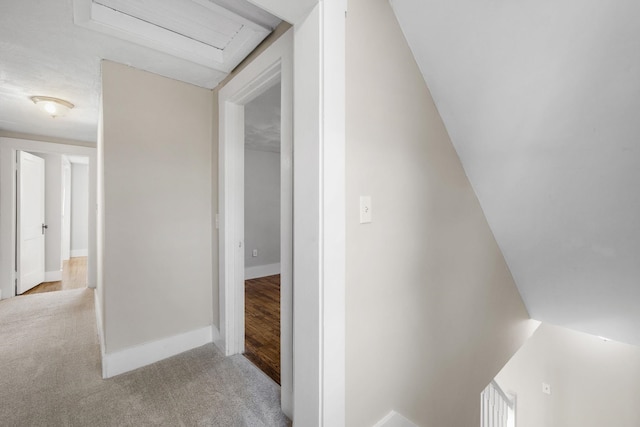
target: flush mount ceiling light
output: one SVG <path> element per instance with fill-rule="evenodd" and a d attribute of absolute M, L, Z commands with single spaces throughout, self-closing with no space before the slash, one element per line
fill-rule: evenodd
<path fill-rule="evenodd" d="M 52 97 L 42 96 L 32 96 L 31 100 L 44 111 L 52 117 L 63 116 L 67 114 L 70 109 L 74 108 L 74 104 L 62 99 Z"/>

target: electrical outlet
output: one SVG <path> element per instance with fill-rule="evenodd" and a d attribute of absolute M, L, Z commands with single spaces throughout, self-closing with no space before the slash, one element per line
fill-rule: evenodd
<path fill-rule="evenodd" d="M 257 249 L 253 249 L 252 253 L 252 257 L 257 257 L 258 255 L 258 251 Z"/>
<path fill-rule="evenodd" d="M 543 393 L 548 394 L 546 395 L 551 395 L 551 387 L 550 385 L 546 383 L 542 383 L 542 389 Z"/>

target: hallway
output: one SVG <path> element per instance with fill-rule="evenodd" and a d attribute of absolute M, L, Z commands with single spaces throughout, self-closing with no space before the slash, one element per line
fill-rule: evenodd
<path fill-rule="evenodd" d="M 108 426 L 135 425 L 286 426 L 290 423 L 280 411 L 280 389 L 242 356 L 226 357 L 212 344 L 207 345 L 109 380 L 101 379 L 100 349 L 97 335 L 94 305 L 94 291 L 89 288 L 68 291 L 43 293 L 0 301 L 0 419 L 3 425 Z"/>

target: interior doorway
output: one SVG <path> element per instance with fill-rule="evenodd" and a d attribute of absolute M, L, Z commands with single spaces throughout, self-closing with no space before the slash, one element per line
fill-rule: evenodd
<path fill-rule="evenodd" d="M 280 113 L 281 105 L 280 101 L 281 85 L 278 83 L 245 105 L 244 185 L 245 275 L 245 336 L 244 355 L 259 368 L 280 385 L 280 255 L 281 186 Z"/>
<path fill-rule="evenodd" d="M 28 289 L 17 289 L 20 259 L 18 241 L 22 236 L 18 237 L 18 175 L 18 163 L 19 153 L 23 152 L 44 160 L 44 178 L 37 178 L 45 192 L 45 209 L 50 211 L 33 223 L 39 234 L 45 233 L 45 251 L 40 251 L 41 260 L 44 260 L 44 276 L 36 283 L 63 281 L 63 268 L 62 257 L 63 245 L 61 239 L 63 220 L 63 187 L 62 183 L 64 179 L 63 156 L 76 156 L 81 157 L 86 175 L 84 185 L 88 194 L 81 203 L 88 217 L 83 226 L 87 244 L 82 252 L 75 252 L 76 256 L 84 255 L 86 267 L 71 267 L 68 272 L 82 275 L 82 287 L 96 288 L 96 217 L 94 213 L 97 199 L 96 190 L 96 149 L 88 144 L 75 145 L 47 142 L 36 140 L 0 137 L 0 235 L 7 237 L 0 240 L 0 299 L 10 298 L 26 291 Z M 46 195 L 48 184 L 50 188 L 56 181 L 58 196 Z M 46 251 L 53 251 L 54 255 L 46 256 Z M 47 167 L 47 160 L 53 166 Z"/>
<path fill-rule="evenodd" d="M 41 250 L 42 254 L 41 277 L 26 286 L 18 275 L 16 294 L 21 295 L 83 288 L 87 287 L 87 274 L 89 237 L 89 157 L 85 156 L 18 151 L 19 158 L 26 158 L 39 161 L 46 179 L 42 187 L 42 217 Z M 30 254 L 20 249 L 22 245 L 21 229 L 26 228 L 22 224 L 36 213 L 33 206 L 27 207 L 22 199 L 26 192 L 21 190 L 23 179 L 27 178 L 28 173 L 18 163 L 17 218 L 17 265 L 34 265 L 30 261 Z M 30 198 L 34 197 L 35 192 L 31 191 Z"/>
<path fill-rule="evenodd" d="M 219 217 L 220 339 L 216 341 L 228 356 L 245 352 L 245 258 L 253 258 L 253 247 L 245 245 L 245 107 L 260 96 L 276 86 L 280 86 L 280 198 L 280 278 L 280 378 L 282 411 L 289 417 L 293 416 L 293 191 L 293 114 L 292 31 L 288 31 L 277 40 L 223 86 L 218 93 L 219 121 Z M 261 253 L 258 247 L 258 258 Z"/>

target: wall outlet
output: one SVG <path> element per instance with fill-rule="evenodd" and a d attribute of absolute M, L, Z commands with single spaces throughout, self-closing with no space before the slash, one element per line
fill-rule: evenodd
<path fill-rule="evenodd" d="M 252 257 L 257 257 L 258 255 L 258 251 L 257 249 L 253 249 L 252 253 Z"/>
<path fill-rule="evenodd" d="M 546 383 L 542 383 L 542 389 L 543 393 L 548 394 L 546 395 L 551 395 L 551 387 L 550 385 Z"/>

